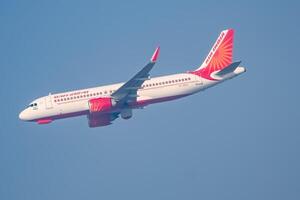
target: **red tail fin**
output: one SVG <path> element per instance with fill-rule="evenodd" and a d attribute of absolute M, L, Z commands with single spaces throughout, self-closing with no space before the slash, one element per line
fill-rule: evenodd
<path fill-rule="evenodd" d="M 192 72 L 193 73 L 210 80 L 215 80 L 211 75 L 212 73 L 223 69 L 230 65 L 232 63 L 233 49 L 234 30 L 233 29 L 229 29 L 221 32 L 219 36 L 208 55 L 202 64 L 196 71 Z"/>

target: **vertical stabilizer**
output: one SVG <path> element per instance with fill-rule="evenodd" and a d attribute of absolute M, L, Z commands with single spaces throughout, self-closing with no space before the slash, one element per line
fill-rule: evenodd
<path fill-rule="evenodd" d="M 218 38 L 214 44 L 208 55 L 202 64 L 196 71 L 192 72 L 193 73 L 210 80 L 216 80 L 210 76 L 214 72 L 219 71 L 225 68 L 231 64 L 232 62 L 233 54 L 233 50 L 234 30 L 232 29 L 228 29 L 221 32 Z"/>

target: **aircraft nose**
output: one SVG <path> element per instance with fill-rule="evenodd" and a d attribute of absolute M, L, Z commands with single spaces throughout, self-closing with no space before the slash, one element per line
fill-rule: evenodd
<path fill-rule="evenodd" d="M 24 111 L 20 112 L 19 117 L 19 119 L 24 121 L 28 120 L 28 115 L 26 111 L 27 110 L 22 110 Z"/>

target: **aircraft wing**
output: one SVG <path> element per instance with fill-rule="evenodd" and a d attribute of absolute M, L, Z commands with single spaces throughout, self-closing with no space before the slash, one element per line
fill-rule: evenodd
<path fill-rule="evenodd" d="M 158 46 L 155 51 L 151 58 L 150 62 L 141 70 L 134 76 L 111 95 L 117 103 L 118 104 L 120 105 L 124 103 L 136 100 L 137 96 L 137 91 L 145 81 L 149 79 L 149 73 L 155 64 L 157 60 L 159 53 L 160 49 Z"/>
<path fill-rule="evenodd" d="M 113 121 L 119 117 L 119 113 L 107 113 L 99 114 L 101 113 L 98 113 L 94 114 L 88 114 L 88 121 L 89 127 L 95 127 L 106 126 L 112 124 L 112 120 Z"/>

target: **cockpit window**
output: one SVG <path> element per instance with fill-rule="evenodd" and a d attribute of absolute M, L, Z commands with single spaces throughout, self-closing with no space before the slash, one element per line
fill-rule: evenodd
<path fill-rule="evenodd" d="M 37 107 L 37 103 L 33 103 L 27 106 L 30 107 L 35 107 L 33 108 Z"/>

